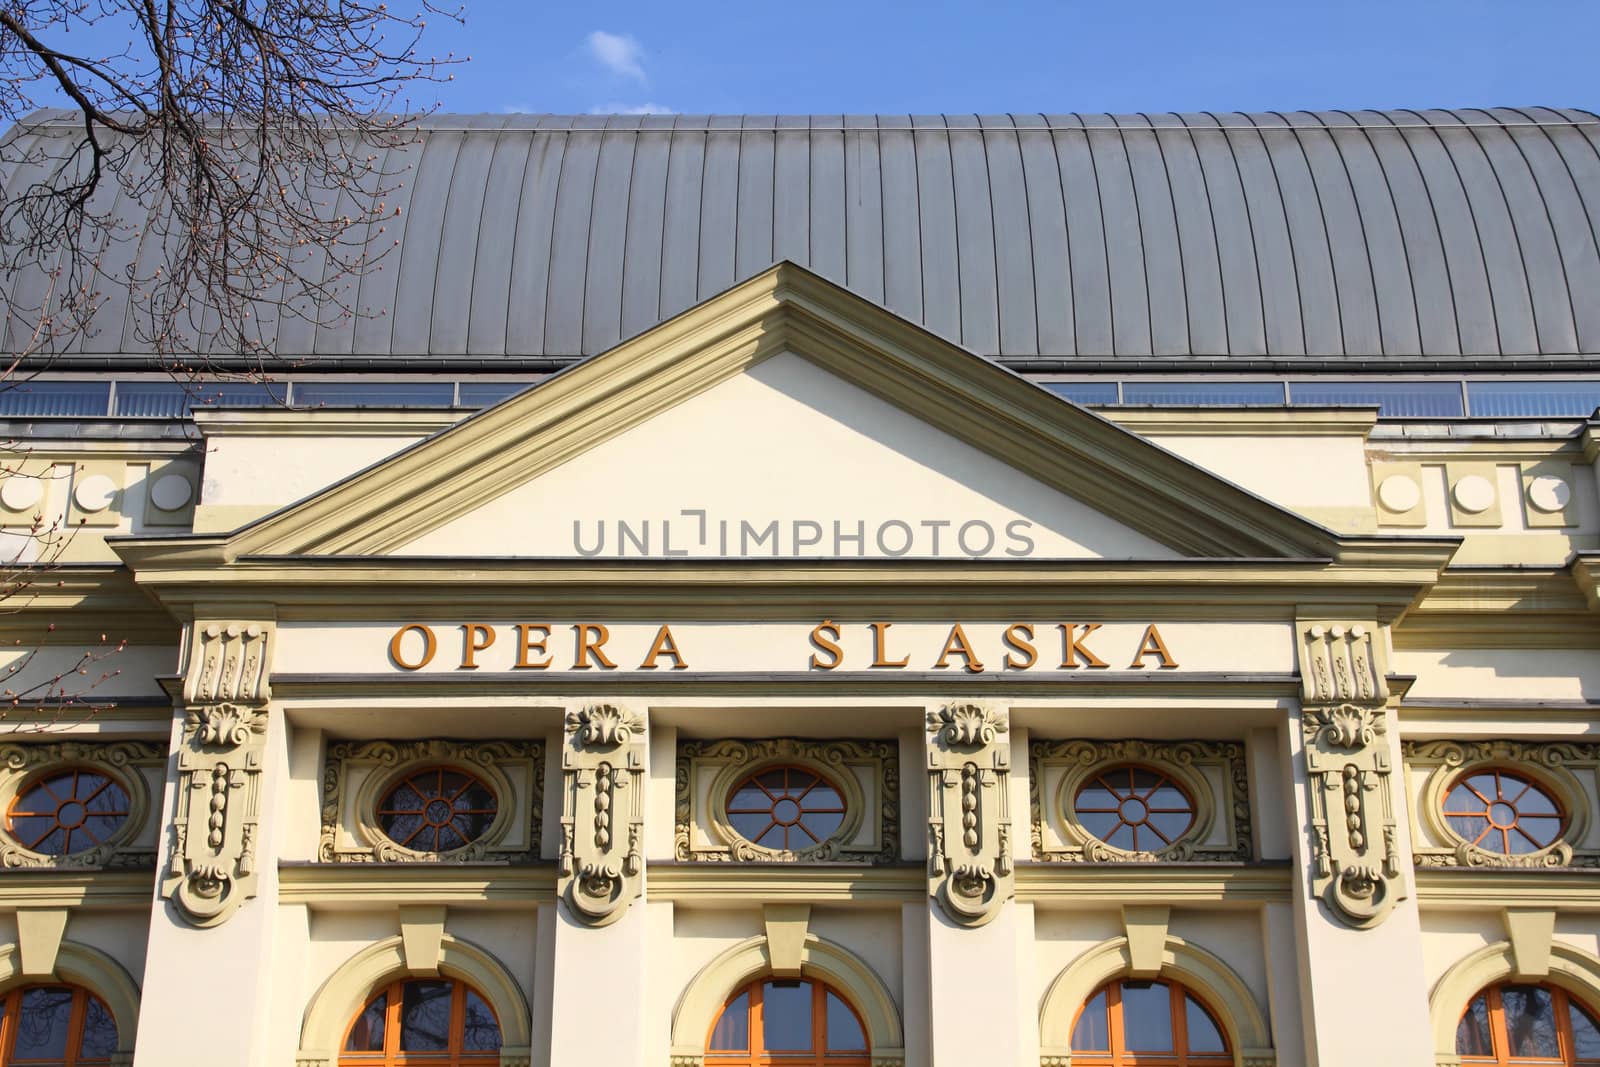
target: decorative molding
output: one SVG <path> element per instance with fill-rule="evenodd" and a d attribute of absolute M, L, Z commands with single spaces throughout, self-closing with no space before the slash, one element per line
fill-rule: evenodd
<path fill-rule="evenodd" d="M 1301 722 L 1310 806 L 1313 862 L 1311 890 L 1348 924 L 1364 928 L 1379 924 L 1406 892 L 1393 807 L 1393 781 L 1388 734 L 1388 686 L 1373 623 L 1297 622 L 1300 641 L 1302 684 Z"/>
<path fill-rule="evenodd" d="M 138 741 L 104 743 L 73 740 L 49 743 L 0 743 L 0 812 L 9 812 L 17 796 L 44 774 L 79 766 L 111 778 L 129 795 L 129 815 L 121 828 L 108 840 L 89 849 L 66 855 L 49 855 L 29 850 L 8 835 L 0 835 L 0 868 L 76 868 L 154 867 L 157 848 L 154 843 L 142 844 L 137 840 L 146 834 L 154 809 L 152 790 L 144 771 L 148 769 L 164 773 L 165 746 Z"/>
<path fill-rule="evenodd" d="M 536 865 L 404 863 L 379 865 L 301 863 L 279 865 L 279 902 L 325 909 L 367 909 L 381 907 L 440 905 L 455 908 L 526 909 L 531 904 L 549 904 L 555 900 L 556 876 L 554 863 Z"/>
<path fill-rule="evenodd" d="M 1194 907 L 1256 907 L 1266 902 L 1289 903 L 1292 881 L 1288 864 L 1086 864 L 1072 865 L 1020 863 L 1015 874 L 1017 899 L 1041 906 L 1096 907 L 1116 908 L 1130 903 Z"/>
<path fill-rule="evenodd" d="M 592 703 L 566 713 L 562 760 L 563 782 L 562 838 L 558 858 L 559 892 L 579 920 L 598 926 L 617 921 L 640 891 L 643 871 L 643 818 L 645 799 L 646 724 L 643 718 L 617 705 Z"/>
<path fill-rule="evenodd" d="M 1427 771 L 1414 808 L 1413 860 L 1418 867 L 1600 867 L 1600 847 L 1587 845 L 1594 816 L 1595 797 L 1574 772 L 1583 771 L 1590 782 L 1600 786 L 1600 744 L 1589 742 L 1525 742 L 1491 739 L 1472 741 L 1443 740 L 1402 742 L 1402 752 L 1408 768 Z M 1449 826 L 1443 815 L 1444 798 L 1451 784 L 1466 773 L 1498 767 L 1513 770 L 1535 781 L 1558 801 L 1566 818 L 1561 836 L 1545 848 L 1521 855 L 1505 855 L 1476 847 L 1462 839 Z"/>
<path fill-rule="evenodd" d="M 1245 1067 L 1274 1067 L 1278 1063 L 1266 1017 L 1244 979 L 1219 957 L 1178 936 L 1167 934 L 1158 959 L 1150 961 L 1155 977 L 1173 980 L 1194 991 L 1214 1008 L 1217 1021 L 1224 1029 L 1238 1065 Z M 1127 936 L 1117 936 L 1088 949 L 1067 966 L 1052 982 L 1043 999 L 1040 1010 L 1040 1067 L 1070 1067 L 1072 1056 L 1070 1049 L 1071 1029 L 1080 1008 L 1099 987 L 1114 979 L 1134 974 L 1134 960 Z"/>
<path fill-rule="evenodd" d="M 431 739 L 410 741 L 341 742 L 330 745 L 323 775 L 319 861 L 340 863 L 395 862 L 452 863 L 497 860 L 528 862 L 539 859 L 545 777 L 544 745 L 541 741 Z M 462 848 L 440 853 L 407 848 L 387 838 L 378 823 L 377 810 L 382 798 L 401 776 L 431 766 L 457 768 L 485 781 L 496 797 L 497 813 L 484 833 Z"/>
<path fill-rule="evenodd" d="M 927 899 L 927 876 L 922 866 L 852 866 L 833 864 L 771 864 L 725 865 L 653 862 L 646 894 L 648 899 L 725 906 L 760 906 L 769 903 L 799 903 L 836 906 L 854 904 L 877 906 L 886 903 L 909 903 Z"/>
<path fill-rule="evenodd" d="M 1511 900 L 1521 907 L 1549 907 L 1564 913 L 1600 913 L 1600 876 L 1592 869 L 1566 868 L 1500 868 L 1420 867 L 1414 872 L 1419 900 L 1424 906 L 1457 910 L 1486 910 L 1498 912 Z"/>
<path fill-rule="evenodd" d="M 847 861 L 888 864 L 899 862 L 900 844 L 898 744 L 871 740 L 814 741 L 790 738 L 748 740 L 694 741 L 680 743 L 676 765 L 675 856 L 678 861 L 791 862 Z M 840 827 L 830 838 L 808 849 L 790 851 L 767 848 L 746 840 L 734 829 L 726 811 L 728 797 L 740 781 L 771 766 L 798 766 L 815 771 L 838 789 L 847 809 Z M 864 825 L 869 809 L 878 815 L 875 826 Z M 860 779 L 864 776 L 872 783 L 871 803 Z"/>
<path fill-rule="evenodd" d="M 903 1067 L 905 1060 L 904 1037 L 898 1008 L 885 983 L 867 962 L 842 945 L 806 933 L 799 952 L 799 972 L 802 977 L 819 979 L 840 992 L 857 1011 L 864 1025 L 872 1067 Z M 675 1067 L 703 1067 L 707 1036 L 730 996 L 748 982 L 773 973 L 772 954 L 766 935 L 753 937 L 729 947 L 704 966 L 687 985 L 674 1007 L 671 1029 L 670 1063 Z"/>
<path fill-rule="evenodd" d="M 270 662 L 274 633 L 273 622 L 196 621 L 191 630 L 188 670 L 183 690 L 184 718 L 181 747 L 177 759 L 177 797 L 170 850 L 160 892 L 192 923 L 204 927 L 224 922 L 248 899 L 255 895 L 263 765 L 268 718 Z"/>
<path fill-rule="evenodd" d="M 1118 741 L 1070 740 L 1057 741 L 1039 740 L 1030 745 L 1031 853 L 1034 861 L 1060 863 L 1174 862 L 1246 862 L 1253 856 L 1247 776 L 1243 745 L 1235 742 L 1122 740 Z M 1158 851 L 1132 852 L 1102 842 L 1085 828 L 1075 813 L 1075 795 L 1086 780 L 1109 767 L 1127 763 L 1151 765 L 1179 782 L 1194 802 L 1194 822 L 1178 840 Z M 1204 844 L 1220 821 L 1229 839 L 1221 847 Z M 1224 779 L 1224 796 L 1205 770 L 1212 769 Z M 1064 845 L 1045 840 L 1047 827 Z"/>
<path fill-rule="evenodd" d="M 970 927 L 988 923 L 1014 894 L 1012 828 L 1009 812 L 1010 772 L 1009 723 L 1005 712 L 970 703 L 954 703 L 926 713 L 926 747 L 929 777 L 929 890 L 953 921 Z"/>
<path fill-rule="evenodd" d="M 1499 941 L 1481 948 L 1459 960 L 1446 971 L 1435 984 L 1429 997 L 1431 1030 L 1437 1064 L 1441 1067 L 1454 1067 L 1462 1061 L 1455 1050 L 1456 1028 L 1469 1003 L 1484 988 L 1503 981 L 1518 980 L 1516 953 L 1510 941 Z M 1600 1000 L 1600 958 L 1565 942 L 1555 941 L 1550 945 L 1548 973 L 1543 980 L 1562 987 L 1576 995 L 1581 1003 L 1593 1004 Z"/>

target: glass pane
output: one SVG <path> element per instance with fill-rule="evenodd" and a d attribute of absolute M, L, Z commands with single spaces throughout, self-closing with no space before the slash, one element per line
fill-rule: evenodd
<path fill-rule="evenodd" d="M 850 1051 L 865 1050 L 867 1046 L 861 1026 L 854 1013 L 838 996 L 830 992 L 826 996 L 826 1047 L 828 1051 Z"/>
<path fill-rule="evenodd" d="M 517 382 L 481 382 L 463 381 L 458 384 L 459 406 L 472 408 L 485 407 L 498 403 L 528 388 L 532 383 L 527 381 Z"/>
<path fill-rule="evenodd" d="M 1105 990 L 1101 990 L 1085 1004 L 1074 1026 L 1071 1041 L 1071 1051 L 1108 1051 L 1110 1047 L 1107 1012 L 1107 995 Z"/>
<path fill-rule="evenodd" d="M 1479 994 L 1469 1005 L 1458 1025 L 1456 1036 L 1456 1052 L 1460 1055 L 1492 1056 L 1493 1052 L 1490 1035 L 1488 1007 L 1486 994 Z"/>
<path fill-rule="evenodd" d="M 1551 992 L 1536 986 L 1507 985 L 1500 990 L 1508 1038 L 1509 1051 L 1512 1056 L 1529 1057 L 1557 1057 L 1560 1053 Z"/>
<path fill-rule="evenodd" d="M 806 1051 L 812 1049 L 812 985 L 806 982 L 781 982 L 769 981 L 762 986 L 762 1033 L 764 1046 L 770 1051 Z"/>
<path fill-rule="evenodd" d="M 298 408 L 335 407 L 448 407 L 452 404 L 454 390 L 452 382 L 351 382 L 295 382 L 293 390 L 294 406 Z"/>
<path fill-rule="evenodd" d="M 727 1005 L 713 1030 L 710 1045 L 712 1051 L 747 1051 L 749 1047 L 749 992 L 741 994 Z"/>
<path fill-rule="evenodd" d="M 1533 382 L 1469 382 L 1466 387 L 1473 416 L 1532 417 L 1582 417 L 1590 415 L 1600 404 L 1600 381 L 1537 381 Z"/>
<path fill-rule="evenodd" d="M 1113 810 L 1117 808 L 1120 798 L 1102 783 L 1096 781 L 1080 790 L 1075 805 L 1080 812 L 1086 810 Z"/>
<path fill-rule="evenodd" d="M 0 416 L 53 416 L 102 417 L 107 415 L 110 405 L 110 382 L 62 381 L 24 381 L 0 389 Z"/>
<path fill-rule="evenodd" d="M 1569 1012 L 1576 1056 L 1581 1060 L 1593 1058 L 1600 1059 L 1600 1026 L 1581 1006 L 1569 1000 Z"/>
<path fill-rule="evenodd" d="M 118 382 L 115 399 L 115 415 L 129 417 L 183 417 L 197 408 L 271 407 L 285 405 L 289 387 L 283 383 L 225 382 Z"/>
<path fill-rule="evenodd" d="M 73 990 L 66 987 L 34 987 L 23 992 L 15 1033 L 13 1051 L 15 1059 L 64 1059 L 66 1052 L 73 996 Z"/>
<path fill-rule="evenodd" d="M 1380 417 L 1459 417 L 1464 415 L 1460 382 L 1423 381 L 1393 382 L 1297 382 L 1289 384 L 1291 403 L 1301 405 L 1378 405 Z"/>
<path fill-rule="evenodd" d="M 1173 1038 L 1171 1012 L 1171 995 L 1168 986 L 1162 983 L 1143 983 L 1124 981 L 1121 990 L 1124 1045 L 1129 1051 L 1169 1051 L 1173 1049 Z"/>
<path fill-rule="evenodd" d="M 1284 385 L 1280 382 L 1209 382 L 1167 381 L 1163 382 L 1124 382 L 1123 387 L 1123 403 L 1129 405 L 1189 406 L 1194 405 L 1223 406 L 1272 406 L 1285 404 Z"/>
<path fill-rule="evenodd" d="M 95 996 L 86 996 L 86 1009 L 82 1039 L 80 1046 L 80 1056 L 87 1058 L 107 1058 L 117 1050 L 117 1032 L 115 1023 L 105 1005 Z"/>
<path fill-rule="evenodd" d="M 1189 1051 L 1193 1053 L 1221 1053 L 1225 1051 L 1225 1045 L 1218 1026 L 1207 1010 L 1192 997 L 1185 994 L 1186 1033 Z"/>
<path fill-rule="evenodd" d="M 1115 382 L 1051 382 L 1045 383 L 1045 388 L 1075 403 L 1082 404 L 1115 404 L 1117 400 L 1117 388 Z"/>
<path fill-rule="evenodd" d="M 764 810 L 758 813 L 729 813 L 729 819 L 734 829 L 742 836 L 753 841 L 762 833 L 764 829 L 772 825 L 772 820 L 770 814 Z"/>
<path fill-rule="evenodd" d="M 501 1048 L 501 1033 L 494 1013 L 476 992 L 468 989 L 465 994 L 464 1028 L 461 1048 L 465 1051 L 493 1051 Z"/>
<path fill-rule="evenodd" d="M 373 999 L 353 1023 L 345 1047 L 346 1051 L 367 1051 L 380 1052 L 384 1050 L 388 997 L 385 991 Z"/>
<path fill-rule="evenodd" d="M 447 1051 L 453 982 L 437 980 L 413 980 L 405 983 L 402 993 L 400 1047 L 401 1051 Z"/>

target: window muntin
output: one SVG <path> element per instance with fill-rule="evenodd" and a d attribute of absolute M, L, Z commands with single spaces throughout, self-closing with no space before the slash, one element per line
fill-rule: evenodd
<path fill-rule="evenodd" d="M 1073 1025 L 1071 1044 L 1073 1067 L 1203 1067 L 1233 1063 L 1224 1033 L 1215 1016 L 1193 994 L 1174 982 L 1119 979 L 1101 987 L 1086 1001 Z"/>
<path fill-rule="evenodd" d="M 864 1026 L 854 1008 L 839 994 L 821 982 L 807 979 L 789 980 L 765 978 L 744 987 L 729 999 L 707 1038 L 706 1067 L 765 1067 L 779 1063 L 789 1067 L 865 1067 L 870 1061 Z"/>
<path fill-rule="evenodd" d="M 436 766 L 408 773 L 391 785 L 378 802 L 377 817 L 382 832 L 399 846 L 416 852 L 448 853 L 465 847 L 484 834 L 493 823 L 498 809 L 498 801 L 494 792 L 479 778 L 458 768 Z"/>
<path fill-rule="evenodd" d="M 1196 817 L 1195 804 L 1183 787 L 1164 771 L 1137 764 L 1122 764 L 1109 767 L 1094 774 L 1079 787 L 1074 798 L 1074 812 L 1083 829 L 1104 843 L 1129 852 L 1156 852 L 1175 844 L 1191 829 Z"/>
<path fill-rule="evenodd" d="M 72 986 L 55 984 L 30 986 L 14 989 L 0 998 L 0 1067 L 86 1067 L 109 1064 L 119 1045 L 116 1023 L 103 1002 L 87 990 Z"/>
<path fill-rule="evenodd" d="M 1600 1025 L 1591 1012 L 1558 987 L 1509 983 L 1488 987 L 1472 999 L 1457 1026 L 1455 1049 L 1464 1064 L 1542 1064 L 1566 1067 L 1595 1067 L 1600 1064 Z"/>
<path fill-rule="evenodd" d="M 1559 842 L 1565 827 L 1565 816 L 1554 796 L 1531 776 L 1495 766 L 1463 772 L 1446 790 L 1442 805 L 1446 826 L 1466 843 L 1487 852 L 1509 856 L 1523 855 L 1543 850 Z"/>
<path fill-rule="evenodd" d="M 373 997 L 350 1024 L 339 1061 L 340 1067 L 376 1067 L 424 1063 L 437 1067 L 498 1067 L 501 1032 L 495 1013 L 481 995 L 465 984 L 444 977 L 396 980 Z"/>
<path fill-rule="evenodd" d="M 7 832 L 26 849 L 43 855 L 60 856 L 86 851 L 107 843 L 123 831 L 131 812 L 131 798 L 121 782 L 104 773 L 79 766 L 52 770 L 24 785 L 10 805 L 6 822 Z"/>
<path fill-rule="evenodd" d="M 839 831 L 848 809 L 841 791 L 818 771 L 795 765 L 783 765 L 762 770 L 745 778 L 735 786 L 728 798 L 726 810 L 731 827 L 748 841 L 766 848 L 785 851 L 802 851 L 821 844 Z"/>

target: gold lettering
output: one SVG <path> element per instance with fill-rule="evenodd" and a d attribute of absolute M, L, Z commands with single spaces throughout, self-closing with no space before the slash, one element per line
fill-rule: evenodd
<path fill-rule="evenodd" d="M 874 622 L 869 624 L 873 630 L 874 636 L 874 657 L 871 666 L 875 668 L 901 668 L 907 666 L 909 662 L 909 657 L 904 657 L 895 661 L 887 660 L 886 641 L 886 633 L 892 624 L 885 622 Z"/>
<path fill-rule="evenodd" d="M 434 633 L 428 626 L 421 624 L 410 624 L 399 629 L 393 636 L 389 644 L 389 654 L 392 661 L 404 670 L 417 670 L 427 665 L 435 655 L 437 648 L 437 641 Z M 413 662 L 406 662 L 401 653 L 402 638 L 409 632 L 417 632 L 423 637 L 423 653 L 419 661 Z"/>
<path fill-rule="evenodd" d="M 617 665 L 608 658 L 602 648 L 611 636 L 608 627 L 599 623 L 573 624 L 576 641 L 576 650 L 573 669 L 589 669 L 594 666 L 589 661 L 589 655 L 593 654 L 601 667 L 608 669 L 615 669 Z"/>
<path fill-rule="evenodd" d="M 839 666 L 843 657 L 842 649 L 837 643 L 840 637 L 839 627 L 830 620 L 825 620 L 814 627 L 810 634 L 810 641 L 817 651 L 810 656 L 809 664 L 812 669 L 831 670 Z M 830 658 L 825 663 L 819 656 L 819 652 Z"/>
<path fill-rule="evenodd" d="M 935 665 L 936 668 L 948 668 L 950 655 L 954 654 L 962 656 L 966 661 L 964 669 L 970 673 L 980 673 L 985 669 L 982 663 L 977 657 L 960 623 L 956 623 L 952 627 L 939 658 Z"/>
<path fill-rule="evenodd" d="M 1130 669 L 1140 669 L 1146 665 L 1143 661 L 1145 657 L 1153 655 L 1160 657 L 1159 667 L 1165 669 L 1176 669 L 1179 665 L 1171 655 L 1167 646 L 1154 624 L 1149 624 L 1130 665 Z"/>
<path fill-rule="evenodd" d="M 497 635 L 493 627 L 482 623 L 467 623 L 460 625 L 463 632 L 463 652 L 461 662 L 457 669 L 476 669 L 480 666 L 475 659 L 476 653 L 485 650 L 494 644 Z"/>
<path fill-rule="evenodd" d="M 546 646 L 551 630 L 548 624 L 515 624 L 518 631 L 518 656 L 514 668 L 519 669 L 546 669 L 551 665 Z M 546 656 L 544 660 L 539 662 L 531 661 L 530 656 L 535 653 Z M 539 631 L 537 639 L 533 635 L 535 631 Z"/>
<path fill-rule="evenodd" d="M 657 669 L 657 656 L 666 655 L 674 659 L 673 669 L 687 669 L 688 665 L 681 653 L 673 635 L 667 625 L 662 624 L 640 669 Z"/>
<path fill-rule="evenodd" d="M 1098 657 L 1082 643 L 1086 639 L 1103 625 L 1098 623 L 1085 623 L 1081 634 L 1076 632 L 1079 624 L 1058 624 L 1063 640 L 1063 656 L 1061 666 L 1064 670 L 1080 667 L 1079 656 L 1083 658 L 1083 666 L 1101 669 L 1108 668 L 1109 664 Z"/>
<path fill-rule="evenodd" d="M 1006 628 L 1002 637 L 1004 644 L 1013 651 L 1006 654 L 1005 665 L 1007 669 L 1026 669 L 1032 667 L 1037 662 L 1038 654 L 1031 642 L 1034 638 L 1034 628 L 1031 624 L 1013 623 Z M 1013 652 L 1026 656 L 1026 661 L 1018 662 L 1014 657 Z"/>

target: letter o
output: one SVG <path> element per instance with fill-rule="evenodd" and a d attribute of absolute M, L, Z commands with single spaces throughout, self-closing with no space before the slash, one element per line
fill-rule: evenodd
<path fill-rule="evenodd" d="M 401 628 L 394 634 L 389 643 L 389 654 L 392 661 L 404 670 L 418 670 L 427 665 L 433 659 L 437 649 L 437 639 L 430 627 L 422 624 L 409 624 Z M 420 633 L 423 639 L 423 654 L 420 660 L 414 663 L 405 661 L 401 653 L 401 641 L 407 633 L 413 631 Z"/>
<path fill-rule="evenodd" d="M 913 532 L 910 525 L 900 520 L 888 520 L 880 525 L 876 534 L 877 547 L 883 554 L 893 557 L 903 556 L 911 550 L 914 538 Z M 897 551 L 889 548 L 885 538 L 885 531 L 894 526 L 899 529 L 903 535 L 904 540 L 901 546 Z"/>
<path fill-rule="evenodd" d="M 994 530 L 985 520 L 970 520 L 962 525 L 958 531 L 958 542 L 963 552 L 970 556 L 979 557 L 988 555 L 994 548 L 996 540 L 996 534 Z M 967 532 L 974 527 L 980 527 L 987 537 L 981 549 L 974 549 L 967 544 Z"/>

